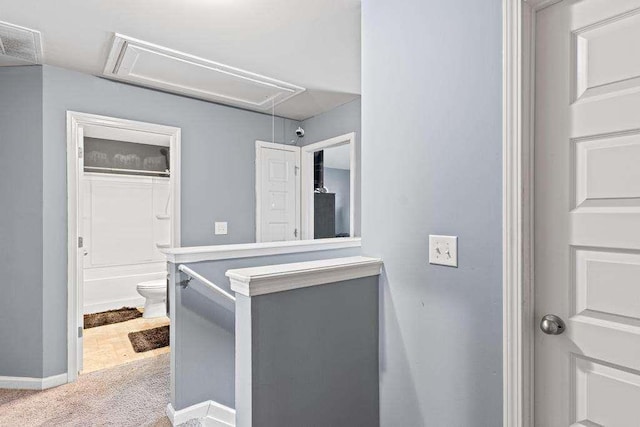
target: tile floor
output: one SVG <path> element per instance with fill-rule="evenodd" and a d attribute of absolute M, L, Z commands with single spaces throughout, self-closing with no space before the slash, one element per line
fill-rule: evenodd
<path fill-rule="evenodd" d="M 162 326 L 170 324 L 169 318 L 165 317 L 150 319 L 140 317 L 129 321 L 92 328 L 84 330 L 83 365 L 82 374 L 109 368 L 132 361 L 144 359 L 167 353 L 171 350 L 166 347 L 136 354 L 128 338 L 128 333 Z"/>

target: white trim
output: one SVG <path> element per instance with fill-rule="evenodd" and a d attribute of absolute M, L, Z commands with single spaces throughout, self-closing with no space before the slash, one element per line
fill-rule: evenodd
<path fill-rule="evenodd" d="M 300 148 L 296 146 L 292 145 L 277 143 L 264 141 L 260 140 L 256 140 L 256 148 L 264 148 L 280 150 L 287 151 L 295 152 L 295 153 L 299 152 Z"/>
<path fill-rule="evenodd" d="M 67 383 L 67 373 L 42 378 L 24 377 L 18 377 L 0 376 L 0 389 L 14 389 L 37 390 L 42 390 L 58 386 Z"/>
<path fill-rule="evenodd" d="M 167 406 L 166 414 L 173 426 L 182 424 L 194 419 L 204 420 L 203 426 L 212 427 L 232 427 L 236 425 L 235 417 L 236 411 L 233 409 L 210 400 L 176 411 L 170 402 Z"/>
<path fill-rule="evenodd" d="M 224 245 L 189 247 L 169 249 L 160 249 L 165 254 L 168 262 L 176 264 L 219 260 L 291 254 L 318 251 L 357 248 L 361 247 L 361 238 L 331 238 L 329 239 L 305 240 L 297 241 L 275 242 Z"/>
<path fill-rule="evenodd" d="M 522 154 L 521 149 L 522 143 L 521 124 L 522 44 L 522 0 L 503 0 L 503 7 L 503 134 L 503 278 L 503 426 L 508 427 L 526 427 L 528 420 L 523 416 L 525 397 L 527 391 L 525 372 L 523 368 L 522 339 L 524 332 L 522 325 L 523 316 L 522 295 L 523 284 L 522 263 Z"/>
<path fill-rule="evenodd" d="M 82 143 L 83 134 L 86 127 L 100 127 L 150 133 L 166 136 L 169 140 L 170 156 L 170 190 L 173 198 L 171 215 L 172 221 L 171 244 L 175 247 L 180 247 L 180 229 L 181 197 L 180 193 L 181 141 L 181 128 L 83 113 L 67 111 L 67 194 L 68 202 L 67 206 L 68 226 L 68 288 L 67 321 L 68 325 L 67 338 L 68 359 L 67 364 L 67 376 L 69 382 L 76 381 L 78 374 L 78 369 L 81 365 L 81 355 L 80 340 L 78 336 L 79 320 L 78 313 L 82 313 L 81 301 L 80 276 L 81 264 L 78 260 L 79 256 L 77 244 L 79 235 L 79 177 L 82 172 L 79 166 L 79 148 Z"/>
<path fill-rule="evenodd" d="M 534 122 L 535 21 L 537 12 L 562 0 L 503 0 L 503 231 L 503 425 L 507 427 L 530 427 L 534 425 L 534 331 L 533 232 L 534 182 L 533 178 Z"/>
<path fill-rule="evenodd" d="M 349 133 L 311 144 L 302 147 L 301 160 L 301 190 L 302 208 L 301 212 L 302 218 L 301 229 L 302 239 L 314 239 L 314 223 L 312 214 L 314 209 L 314 192 L 309 190 L 313 188 L 313 172 L 314 168 L 313 157 L 313 152 L 347 144 L 350 144 L 350 228 L 349 233 L 350 237 L 355 237 L 355 210 L 356 212 L 355 200 L 357 168 L 356 149 L 356 136 L 355 132 Z"/>
<path fill-rule="evenodd" d="M 381 273 L 382 259 L 359 256 L 303 262 L 228 270 L 225 275 L 230 279 L 232 290 L 240 294 L 248 297 L 337 282 L 378 275 Z"/>
<path fill-rule="evenodd" d="M 261 223 L 262 219 L 261 204 L 262 197 L 261 190 L 262 163 L 260 153 L 262 149 L 273 149 L 292 152 L 295 153 L 297 158 L 295 167 L 300 171 L 300 147 L 277 143 L 256 140 L 255 145 L 255 193 L 256 215 L 256 242 L 261 243 Z M 300 220 L 300 197 L 296 197 L 296 227 L 298 231 L 301 227 Z M 299 195 L 301 190 L 300 179 L 300 173 L 296 173 L 296 194 Z M 301 233 L 299 230 L 297 239 L 300 240 Z"/>
<path fill-rule="evenodd" d="M 537 12 L 545 8 L 562 1 L 563 0 L 522 0 L 524 5 L 532 12 Z"/>

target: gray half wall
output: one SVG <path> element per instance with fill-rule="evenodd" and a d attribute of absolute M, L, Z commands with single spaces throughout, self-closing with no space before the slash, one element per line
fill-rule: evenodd
<path fill-rule="evenodd" d="M 362 225 L 363 253 L 384 259 L 385 273 L 381 279 L 380 336 L 380 401 L 382 427 L 408 426 L 493 427 L 502 425 L 502 140 L 501 121 L 502 19 L 501 0 L 426 1 L 422 0 L 370 0 L 362 2 L 363 18 L 363 152 Z M 459 235 L 459 269 L 428 264 L 428 234 Z"/>
<path fill-rule="evenodd" d="M 379 425 L 378 382 L 378 275 L 351 280 L 252 297 L 238 296 L 236 316 L 238 345 L 236 426 L 241 427 L 274 427 L 289 426 L 374 427 Z"/>
<path fill-rule="evenodd" d="M 179 410 L 204 401 L 212 400 L 235 409 L 235 318 L 221 306 L 189 288 L 183 290 L 171 283 L 172 327 L 172 375 L 173 379 L 172 386 L 172 404 L 175 409 Z M 360 248 L 333 250 L 294 254 L 192 263 L 187 266 L 222 288 L 231 292 L 229 281 L 225 274 L 229 269 L 317 260 L 360 255 Z M 174 270 L 174 265 L 170 263 L 170 270 Z"/>

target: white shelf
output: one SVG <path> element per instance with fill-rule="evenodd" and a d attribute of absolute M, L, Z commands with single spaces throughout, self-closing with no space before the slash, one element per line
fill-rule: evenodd
<path fill-rule="evenodd" d="M 318 251 L 343 249 L 361 247 L 361 238 L 357 237 L 349 238 L 335 238 L 311 240 L 241 244 L 206 246 L 186 247 L 174 248 L 160 251 L 167 256 L 167 261 L 174 263 L 186 263 L 264 256 L 279 255 Z"/>
<path fill-rule="evenodd" d="M 111 168 L 107 167 L 86 166 L 84 168 L 85 171 L 94 172 L 112 173 L 129 174 L 144 176 L 158 176 L 169 177 L 171 172 L 159 171 L 152 171 L 136 169 Z"/>

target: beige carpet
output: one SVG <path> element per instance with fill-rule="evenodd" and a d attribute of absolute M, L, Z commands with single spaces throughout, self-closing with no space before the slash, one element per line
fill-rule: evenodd
<path fill-rule="evenodd" d="M 112 368 L 83 375 L 74 383 L 42 391 L 0 390 L 0 426 L 139 426 L 170 427 L 171 425 L 165 414 L 165 409 L 170 400 L 169 381 L 169 353 L 148 359 L 129 363 Z M 195 426 L 200 423 L 188 423 Z"/>

